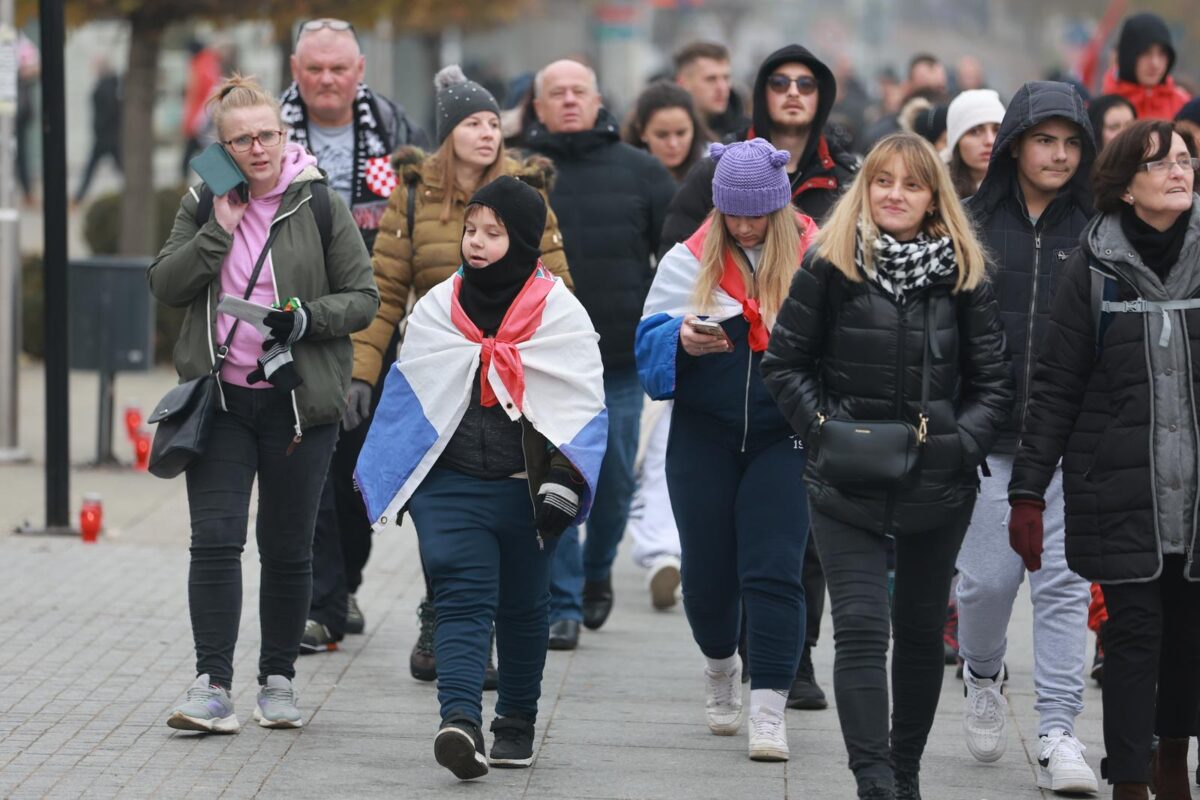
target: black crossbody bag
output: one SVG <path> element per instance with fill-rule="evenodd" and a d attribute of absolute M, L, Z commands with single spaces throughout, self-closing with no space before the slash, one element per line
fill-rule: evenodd
<path fill-rule="evenodd" d="M 151 474 L 164 479 L 174 478 L 183 472 L 203 453 L 213 418 L 220 403 L 219 371 L 227 355 L 240 321 L 235 319 L 230 331 L 216 353 L 212 370 L 203 376 L 180 384 L 169 391 L 159 402 L 146 422 L 157 425 L 150 454 L 148 469 Z M 255 287 L 280 225 L 274 225 L 256 263 L 243 298 L 249 300 Z"/>
<path fill-rule="evenodd" d="M 828 418 L 823 414 L 818 414 L 817 450 L 813 467 L 818 477 L 834 486 L 885 489 L 903 481 L 916 466 L 927 437 L 928 407 L 931 377 L 931 350 L 940 357 L 940 349 L 936 343 L 931 304 L 926 300 L 925 337 L 923 351 L 921 405 L 918 427 L 901 420 L 866 421 Z"/>

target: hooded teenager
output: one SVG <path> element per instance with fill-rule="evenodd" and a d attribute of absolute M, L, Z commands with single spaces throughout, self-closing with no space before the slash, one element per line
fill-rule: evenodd
<path fill-rule="evenodd" d="M 510 176 L 502 176 L 474 193 L 465 212 L 461 269 L 428 292 L 414 307 L 398 359 L 388 373 L 383 394 L 359 458 L 356 479 L 376 531 L 399 522 L 406 509 L 411 511 L 438 618 L 434 640 L 442 724 L 434 740 L 435 759 L 463 780 L 486 775 L 489 766 L 527 766 L 532 763 L 534 728 L 547 645 L 550 567 L 557 539 L 568 526 L 583 523 L 591 509 L 608 429 L 598 339 L 586 312 L 562 282 L 542 266 L 538 257 L 548 210 L 539 191 Z M 481 697 L 494 619 L 501 671 L 493 730 L 496 739 L 489 757 L 484 756 Z"/>
<path fill-rule="evenodd" d="M 1147 12 L 1132 15 L 1125 20 L 1118 38 L 1116 68 L 1104 74 L 1103 94 L 1118 94 L 1129 100 L 1134 106 L 1137 119 L 1158 119 L 1171 120 L 1189 99 L 1189 94 L 1176 84 L 1170 74 L 1177 57 L 1168 28 L 1163 19 L 1155 14 Z"/>
<path fill-rule="evenodd" d="M 1087 185 L 1095 152 L 1089 118 L 1079 94 L 1066 83 L 1040 81 L 1025 83 L 1014 96 L 1000 126 L 987 174 L 977 194 L 967 203 L 983 241 L 995 258 L 994 286 L 1017 382 L 1016 408 L 989 460 L 991 476 L 984 478 L 973 518 L 957 560 L 959 578 L 957 590 L 958 638 L 966 692 L 963 728 L 966 747 L 978 761 L 998 761 L 1006 747 L 1007 702 L 1002 693 L 1006 632 L 1018 589 L 1028 569 L 1033 613 L 1035 707 L 1039 714 L 1038 786 L 1059 791 L 1096 792 L 1096 776 L 1083 758 L 1084 746 L 1074 737 L 1075 717 L 1082 712 L 1089 585 L 1069 568 L 1065 558 L 1061 474 L 1057 472 L 1047 495 L 1046 544 L 1040 566 L 1024 563 L 1001 534 L 1009 509 L 1007 487 L 1015 441 L 1029 395 L 1032 369 L 1049 323 L 1053 293 L 1090 217 L 1092 207 Z"/>

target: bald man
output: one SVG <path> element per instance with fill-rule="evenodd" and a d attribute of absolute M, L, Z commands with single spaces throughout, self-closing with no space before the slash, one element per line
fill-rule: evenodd
<path fill-rule="evenodd" d="M 604 108 L 593 70 L 577 61 L 563 60 L 548 65 L 535 76 L 534 107 L 537 118 L 525 138 L 526 147 L 553 159 L 558 173 L 549 201 L 558 216 L 576 295 L 588 312 L 600 337 L 609 424 L 607 448 L 581 554 L 576 529 L 570 529 L 559 541 L 552 575 L 550 648 L 573 649 L 577 644 L 581 622 L 593 630 L 604 624 L 613 605 L 611 567 L 626 523 L 634 487 L 633 471 L 644 397 L 637 374 L 633 349 L 634 335 L 651 278 L 651 255 L 656 252 L 666 209 L 674 191 L 674 181 L 659 161 L 644 151 L 620 142 L 617 120 Z"/>
<path fill-rule="evenodd" d="M 345 21 L 325 18 L 303 23 L 290 62 L 294 81 L 281 98 L 283 119 L 290 127 L 290 139 L 308 148 L 328 177 L 328 185 L 349 205 L 368 250 L 372 250 L 381 218 L 396 182 L 389 155 L 405 144 L 427 145 L 425 134 L 410 121 L 400 106 L 374 92 L 364 83 L 365 59 L 352 26 Z M 366 625 L 355 598 L 370 551 L 371 533 L 361 498 L 353 486 L 353 470 L 369 425 L 357 424 L 351 429 L 342 428 L 319 508 L 313 546 L 313 591 L 309 617 L 301 644 L 301 654 L 333 651 L 346 633 L 362 633 Z M 389 365 L 394 361 L 395 337 L 382 363 Z M 351 392 L 362 391 L 366 384 L 357 381 Z M 379 399 L 376 393 L 369 404 L 372 412 Z M 381 391 L 383 381 L 375 381 Z"/>

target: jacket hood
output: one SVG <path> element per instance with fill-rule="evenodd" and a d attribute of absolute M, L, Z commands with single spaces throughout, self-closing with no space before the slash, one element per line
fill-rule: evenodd
<path fill-rule="evenodd" d="M 1096 151 L 1092 127 L 1082 99 L 1072 86 L 1066 83 L 1050 81 L 1032 81 L 1026 83 L 1016 92 L 1006 111 L 994 145 L 987 173 L 972 203 L 990 214 L 1007 196 L 1011 196 L 1017 165 L 1010 151 L 1025 131 L 1051 118 L 1061 118 L 1078 126 L 1083 133 L 1081 162 L 1066 188 L 1075 203 L 1090 216 L 1092 205 L 1088 182 Z"/>
<path fill-rule="evenodd" d="M 1117 47 L 1117 67 L 1118 79 L 1126 82 L 1137 83 L 1136 74 L 1136 59 L 1154 44 L 1162 44 L 1168 55 L 1168 64 L 1164 79 L 1171 74 L 1176 57 L 1169 30 L 1163 19 L 1155 14 L 1146 12 L 1132 15 L 1126 19 L 1118 38 Z"/>
<path fill-rule="evenodd" d="M 601 106 L 593 129 L 571 133 L 550 133 L 540 121 L 535 121 L 526 133 L 524 141 L 528 147 L 559 155 L 574 156 L 620 140 L 620 131 L 618 121 L 607 108 Z"/>
<path fill-rule="evenodd" d="M 809 68 L 818 84 L 818 102 L 805 150 L 798 162 L 802 171 L 816 151 L 827 120 L 836 100 L 837 88 L 836 80 L 828 67 L 807 49 L 799 45 L 792 44 L 782 47 L 768 56 L 759 68 L 752 91 L 752 135 L 769 139 L 772 126 L 766 100 L 766 80 L 780 65 L 788 63 L 800 63 Z"/>

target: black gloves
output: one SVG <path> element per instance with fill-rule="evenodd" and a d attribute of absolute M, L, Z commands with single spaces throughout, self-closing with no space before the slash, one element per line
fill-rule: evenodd
<path fill-rule="evenodd" d="M 354 379 L 351 383 L 348 395 L 347 406 L 343 416 L 342 425 L 344 430 L 351 431 L 368 419 L 370 415 L 370 405 L 372 397 L 372 386 L 365 381 Z"/>
<path fill-rule="evenodd" d="M 288 311 L 272 311 L 267 314 L 262 322 L 273 331 L 267 342 L 275 342 L 289 347 L 307 334 L 309 323 L 309 312 L 301 306 L 294 310 Z"/>
<path fill-rule="evenodd" d="M 535 518 L 536 528 L 541 535 L 548 538 L 557 538 L 572 523 L 580 508 L 580 499 L 584 484 L 582 477 L 575 469 L 554 466 L 550 470 L 545 480 L 537 491 L 538 501 Z"/>
<path fill-rule="evenodd" d="M 263 343 L 264 354 L 257 359 L 259 367 L 247 376 L 247 381 L 252 384 L 265 380 L 281 391 L 290 392 L 302 385 L 303 381 L 296 370 L 291 353 L 291 346 L 307 334 L 309 323 L 309 312 L 298 305 L 299 301 L 294 301 L 297 305 L 293 310 L 269 312 L 264 318 L 263 323 L 270 328 L 272 333 Z M 290 300 L 287 307 L 292 307 Z"/>

